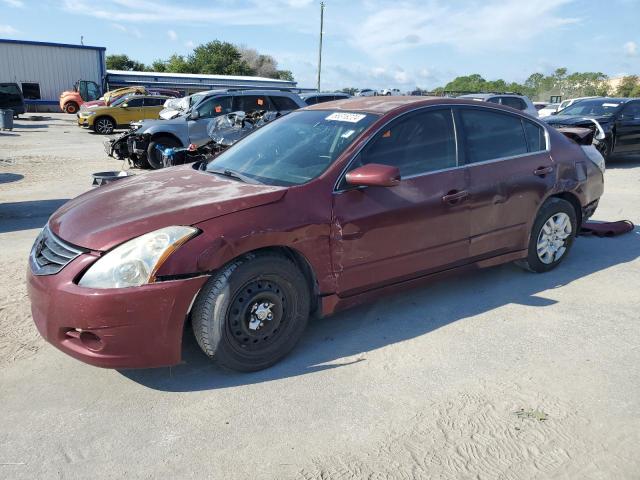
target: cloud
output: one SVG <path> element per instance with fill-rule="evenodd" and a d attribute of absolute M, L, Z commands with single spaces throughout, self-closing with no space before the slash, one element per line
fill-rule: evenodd
<path fill-rule="evenodd" d="M 18 30 L 13 27 L 10 25 L 1 25 L 0 23 L 0 34 L 5 35 L 12 35 L 18 33 Z"/>
<path fill-rule="evenodd" d="M 625 54 L 630 57 L 634 57 L 638 55 L 639 51 L 638 44 L 633 41 L 629 41 L 624 44 L 623 47 Z"/>
<path fill-rule="evenodd" d="M 23 8 L 24 6 L 24 2 L 21 0 L 2 0 L 3 2 L 4 3 L 9 6 L 15 8 Z"/>
<path fill-rule="evenodd" d="M 249 0 L 243 4 L 223 5 L 230 2 L 221 2 L 222 6 L 202 6 L 190 8 L 181 3 L 170 2 L 166 0 L 162 1 L 140 0 L 104 0 L 99 6 L 91 0 L 63 0 L 62 7 L 67 13 L 84 15 L 112 21 L 141 24 L 162 23 L 166 24 L 185 23 L 197 24 L 218 23 L 226 25 L 241 25 L 250 26 L 288 24 L 288 19 L 283 13 L 292 9 L 303 10 L 312 7 L 312 0 Z M 302 16 L 302 24 L 307 21 L 306 16 Z"/>
<path fill-rule="evenodd" d="M 136 38 L 142 38 L 143 36 L 141 32 L 137 28 L 133 27 L 127 27 L 121 24 L 115 23 L 110 23 L 111 27 L 124 33 L 132 36 Z"/>
<path fill-rule="evenodd" d="M 173 41 L 177 40 L 178 36 L 176 32 L 173 30 L 168 30 L 168 32 L 167 33 L 169 38 Z"/>
<path fill-rule="evenodd" d="M 184 46 L 191 49 L 195 48 L 195 43 L 191 40 L 189 40 L 185 42 Z"/>
<path fill-rule="evenodd" d="M 471 51 L 483 50 L 489 48 L 497 50 L 515 49 L 525 42 L 550 30 L 579 22 L 579 19 L 561 17 L 556 13 L 559 8 L 573 0 L 539 0 L 535 2 L 523 2 L 519 0 L 487 0 L 481 4 L 473 2 L 463 7 L 458 2 L 454 4 L 440 0 L 433 0 L 426 2 L 413 0 L 388 6 L 380 4 L 380 8 L 364 18 L 350 33 L 350 43 L 365 52 L 379 52 L 383 55 L 421 46 L 434 45 L 446 45 L 458 50 Z"/>

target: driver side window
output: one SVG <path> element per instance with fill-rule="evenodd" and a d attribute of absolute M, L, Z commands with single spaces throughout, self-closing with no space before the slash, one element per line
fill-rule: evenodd
<path fill-rule="evenodd" d="M 231 113 L 232 109 L 232 98 L 228 96 L 223 97 L 214 97 L 203 102 L 197 109 L 200 118 L 212 118 L 224 114 Z"/>
<path fill-rule="evenodd" d="M 142 107 L 143 103 L 143 99 L 141 98 L 131 98 L 122 103 L 127 105 L 127 107 L 131 108 L 138 107 Z"/>
<path fill-rule="evenodd" d="M 402 177 L 412 176 L 449 168 L 457 167 L 457 152 L 452 112 L 449 108 L 407 114 L 383 129 L 363 151 L 360 156 L 361 165 L 373 163 L 395 166 L 399 168 Z"/>

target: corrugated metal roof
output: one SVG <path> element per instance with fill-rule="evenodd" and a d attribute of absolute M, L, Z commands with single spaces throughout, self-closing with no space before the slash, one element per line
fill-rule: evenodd
<path fill-rule="evenodd" d="M 106 51 L 106 47 L 93 46 L 68 44 L 47 42 L 42 42 L 25 40 L 5 39 L 0 39 L 0 43 L 8 43 L 25 45 L 46 46 L 67 48 L 82 49 L 86 49 Z"/>
<path fill-rule="evenodd" d="M 262 77 L 248 76 L 221 75 L 201 74 L 176 73 L 156 72 L 128 71 L 114 70 L 107 70 L 107 74 L 111 75 L 122 76 L 149 77 L 168 78 L 191 79 L 202 79 L 216 81 L 232 81 L 237 82 L 244 81 L 251 82 L 274 83 L 285 83 L 293 86 L 297 85 L 297 82 L 285 80 Z"/>

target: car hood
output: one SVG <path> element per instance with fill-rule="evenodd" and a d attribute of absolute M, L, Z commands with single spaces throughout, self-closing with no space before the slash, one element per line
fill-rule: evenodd
<path fill-rule="evenodd" d="M 562 115 L 553 115 L 555 116 L 544 117 L 544 121 L 550 125 L 576 125 L 589 124 L 592 120 L 596 120 L 600 125 L 611 122 L 611 117 L 603 116 L 590 116 L 588 117 L 584 116 Z"/>
<path fill-rule="evenodd" d="M 74 245 L 97 251 L 104 251 L 132 238 L 170 225 L 191 225 L 216 217 L 278 201 L 286 194 L 287 187 L 248 184 L 214 174 L 196 170 L 190 165 L 186 165 L 137 175 L 127 179 L 118 180 L 110 184 L 96 188 L 68 202 L 55 212 L 49 221 L 50 229 L 62 239 Z"/>
<path fill-rule="evenodd" d="M 182 116 L 178 116 L 178 117 L 170 119 L 152 120 L 145 120 L 140 123 L 141 127 L 139 133 L 144 133 L 145 130 L 151 128 L 155 126 L 161 126 L 163 127 L 171 125 L 182 126 L 186 126 L 186 117 Z"/>

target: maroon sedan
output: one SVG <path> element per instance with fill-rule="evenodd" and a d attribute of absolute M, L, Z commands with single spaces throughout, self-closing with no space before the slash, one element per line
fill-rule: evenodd
<path fill-rule="evenodd" d="M 227 367 L 247 371 L 269 367 L 295 347 L 311 314 L 327 315 L 392 290 L 409 287 L 445 272 L 496 265 L 513 261 L 534 272 L 545 272 L 557 266 L 567 255 L 582 223 L 593 213 L 603 192 L 603 173 L 576 143 L 534 118 L 507 107 L 464 100 L 408 97 L 371 97 L 325 103 L 299 110 L 257 130 L 207 164 L 188 165 L 143 174 L 95 189 L 67 203 L 53 215 L 32 248 L 28 281 L 33 317 L 40 333 L 57 348 L 92 365 L 116 368 L 173 365 L 180 361 L 184 324 L 190 318 L 201 350 Z"/>

